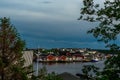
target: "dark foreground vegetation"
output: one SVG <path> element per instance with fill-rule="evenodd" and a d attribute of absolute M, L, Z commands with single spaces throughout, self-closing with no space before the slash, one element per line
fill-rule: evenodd
<path fill-rule="evenodd" d="M 117 54 L 117 56 L 113 56 L 113 57 L 106 60 L 105 64 L 105 68 L 101 71 L 97 67 L 90 65 L 84 66 L 83 70 L 83 74 L 81 74 L 89 77 L 84 77 L 85 80 L 120 80 L 120 48 L 119 44 L 116 44 L 116 41 L 118 36 L 120 32 L 120 0 L 104 0 L 104 6 L 100 6 L 102 5 L 95 3 L 94 4 L 95 0 L 83 0 L 83 4 L 84 6 L 85 7 L 81 8 L 81 15 L 79 19 L 80 20 L 85 20 L 91 22 L 98 22 L 99 24 L 94 28 L 88 31 L 88 33 L 92 34 L 96 39 L 97 37 L 97 40 L 105 43 L 107 48 L 111 49 L 110 50 L 110 53 Z M 97 75 L 93 75 L 88 72 L 92 72 L 90 71 L 95 72 L 93 73 Z M 99 50 L 106 53 L 108 51 L 104 50 Z"/>

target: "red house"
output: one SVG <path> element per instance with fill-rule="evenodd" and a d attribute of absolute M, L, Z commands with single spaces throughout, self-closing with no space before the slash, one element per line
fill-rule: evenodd
<path fill-rule="evenodd" d="M 66 56 L 65 55 L 61 55 L 60 57 L 59 55 L 59 60 L 62 61 L 66 61 Z"/>
<path fill-rule="evenodd" d="M 80 54 L 74 54 L 72 57 L 74 61 L 82 61 L 84 58 L 84 56 Z"/>
<path fill-rule="evenodd" d="M 55 61 L 55 56 L 50 54 L 47 56 L 47 61 Z"/>

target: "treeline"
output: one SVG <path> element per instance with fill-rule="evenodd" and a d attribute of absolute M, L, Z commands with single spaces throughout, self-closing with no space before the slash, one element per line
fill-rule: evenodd
<path fill-rule="evenodd" d="M 116 54 L 120 53 L 120 50 L 115 51 L 102 49 L 91 49 L 97 51 L 101 53 L 108 54 Z"/>

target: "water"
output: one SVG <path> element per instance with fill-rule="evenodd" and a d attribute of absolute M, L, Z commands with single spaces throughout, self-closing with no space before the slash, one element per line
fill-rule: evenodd
<path fill-rule="evenodd" d="M 49 73 L 54 72 L 58 74 L 65 72 L 68 72 L 74 75 L 77 73 L 82 73 L 82 71 L 81 71 L 83 67 L 83 65 L 94 65 L 98 67 L 100 67 L 100 69 L 104 68 L 104 63 L 103 65 L 104 61 L 100 61 L 98 62 L 93 62 L 95 63 L 91 62 L 87 62 L 81 63 L 83 62 L 71 63 L 61 63 L 47 64 L 39 63 L 38 65 L 39 69 L 43 67 L 44 66 L 45 66 L 48 72 Z M 34 63 L 34 68 L 35 72 L 37 68 L 37 64 L 35 63 Z"/>

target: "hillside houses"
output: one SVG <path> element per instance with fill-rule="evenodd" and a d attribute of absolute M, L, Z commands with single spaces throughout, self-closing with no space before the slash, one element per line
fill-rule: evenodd
<path fill-rule="evenodd" d="M 53 49 L 48 51 L 48 52 L 44 50 L 44 52 L 45 52 L 47 53 L 43 53 L 43 51 L 38 51 L 40 52 L 36 51 L 33 53 L 38 55 L 39 56 L 34 56 L 34 60 L 37 60 L 41 62 L 73 62 L 77 61 L 75 62 L 80 61 L 90 61 L 94 58 L 99 58 L 100 59 L 104 57 L 104 55 L 103 54 L 96 51 L 94 51 L 87 49 L 78 49 L 66 48 L 68 49 L 64 48 L 59 48 L 61 49 Z"/>

